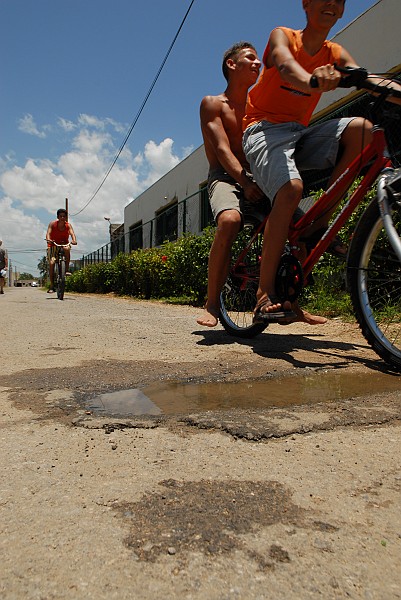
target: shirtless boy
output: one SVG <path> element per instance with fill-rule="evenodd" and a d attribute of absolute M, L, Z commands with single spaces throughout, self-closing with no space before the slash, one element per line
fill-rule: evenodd
<path fill-rule="evenodd" d="M 204 314 L 196 320 L 200 325 L 212 327 L 217 326 L 220 307 L 220 293 L 228 274 L 231 248 L 236 237 L 242 226 L 244 212 L 252 204 L 252 210 L 263 217 L 268 209 L 268 201 L 250 174 L 249 167 L 242 148 L 242 123 L 248 90 L 257 81 L 261 64 L 253 45 L 247 42 L 239 42 L 226 51 L 223 58 L 223 72 L 228 84 L 224 92 L 216 96 L 207 96 L 203 98 L 200 108 L 200 118 L 205 150 L 209 165 L 208 190 L 211 207 L 217 226 L 215 237 L 210 252 L 208 266 L 208 293 Z M 320 324 L 326 322 L 324 318 L 310 315 L 296 306 L 294 309 L 297 315 L 296 320 L 304 321 L 310 324 Z"/>

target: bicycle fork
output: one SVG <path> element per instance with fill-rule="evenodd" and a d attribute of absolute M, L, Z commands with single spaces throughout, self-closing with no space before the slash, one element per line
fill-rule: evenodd
<path fill-rule="evenodd" d="M 400 262 L 401 262 L 401 241 L 393 222 L 388 195 L 388 190 L 392 194 L 398 204 L 400 205 L 401 186 L 401 169 L 396 170 L 389 168 L 384 170 L 378 181 L 377 192 L 378 205 L 384 228 L 386 232 L 391 245 Z"/>

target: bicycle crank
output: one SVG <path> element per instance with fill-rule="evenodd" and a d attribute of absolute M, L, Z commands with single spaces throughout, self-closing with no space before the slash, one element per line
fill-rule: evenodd
<path fill-rule="evenodd" d="M 281 257 L 275 280 L 276 294 L 282 300 L 288 300 L 291 302 L 295 301 L 299 296 L 303 288 L 304 282 L 304 278 L 301 264 L 291 253 L 284 253 Z"/>

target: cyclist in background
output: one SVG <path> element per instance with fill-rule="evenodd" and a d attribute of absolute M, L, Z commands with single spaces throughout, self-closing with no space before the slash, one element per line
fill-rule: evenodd
<path fill-rule="evenodd" d="M 5 272 L 7 271 L 8 265 L 8 260 L 7 253 L 4 248 L 1 248 L 1 247 L 3 243 L 1 239 L 0 241 L 0 294 L 4 294 L 4 292 L 3 288 L 5 284 Z"/>
<path fill-rule="evenodd" d="M 76 245 L 77 243 L 75 234 L 72 225 L 67 220 L 67 213 L 65 209 L 61 208 L 57 210 L 57 220 L 53 221 L 49 223 L 46 235 L 46 240 L 48 243 L 48 256 L 49 268 L 50 288 L 47 293 L 54 293 L 54 266 L 57 247 L 52 244 L 52 242 L 61 245 L 68 245 L 71 236 L 71 244 Z M 67 274 L 71 274 L 68 272 L 70 261 L 70 247 L 65 247 L 65 255 Z"/>
<path fill-rule="evenodd" d="M 257 83 L 249 93 L 244 121 L 243 148 L 254 177 L 259 186 L 274 203 L 265 229 L 257 303 L 254 314 L 254 321 L 285 321 L 291 313 L 290 301 L 281 302 L 276 296 L 275 277 L 288 232 L 291 218 L 302 197 L 303 189 L 301 170 L 334 168 L 329 184 L 335 180 L 371 140 L 371 123 L 365 118 L 334 119 L 308 128 L 310 118 L 322 92 L 336 89 L 342 76 L 334 67 L 335 62 L 342 67 L 358 65 L 342 46 L 326 40 L 330 30 L 343 15 L 345 0 L 302 0 L 307 20 L 305 30 L 297 31 L 284 27 L 278 27 L 272 31 L 263 57 L 264 69 Z M 308 234 L 312 243 L 312 234 L 318 237 L 311 246 L 315 245 L 327 227 L 329 218 L 335 209 L 334 205 L 331 211 L 316 221 Z M 378 85 L 395 85 L 380 77 L 373 76 L 371 80 Z M 318 88 L 311 87 L 311 76 L 316 78 Z"/>

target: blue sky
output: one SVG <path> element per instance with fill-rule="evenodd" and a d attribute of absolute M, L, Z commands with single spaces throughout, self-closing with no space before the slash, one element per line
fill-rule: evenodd
<path fill-rule="evenodd" d="M 86 209 L 81 211 L 99 185 L 127 134 L 190 5 L 190 0 L 113 0 L 0 0 L 0 209 L 0 237 L 16 270 L 37 274 L 36 264 L 45 253 L 44 237 L 48 223 L 68 196 L 71 219 L 78 239 L 78 246 L 72 249 L 72 258 L 79 257 L 100 247 L 108 241 L 108 224 L 103 217 L 110 217 L 112 222 L 122 222 L 124 206 L 202 143 L 199 125 L 199 103 L 204 95 L 219 93 L 226 87 L 220 67 L 223 53 L 234 42 L 242 40 L 252 41 L 261 56 L 271 29 L 279 24 L 301 29 L 305 23 L 301 0 L 257 1 L 250 4 L 239 0 L 195 0 L 179 36 L 150 97 L 122 153 L 102 188 Z M 374 4 L 374 0 L 348 0 L 343 18 L 332 31 L 333 35 Z"/>

